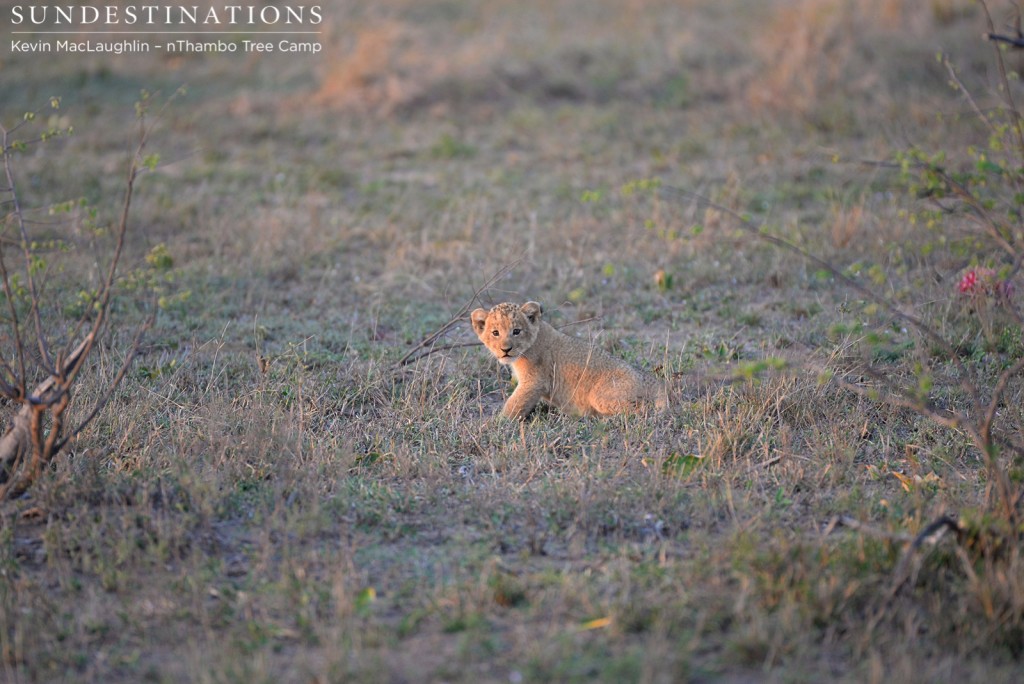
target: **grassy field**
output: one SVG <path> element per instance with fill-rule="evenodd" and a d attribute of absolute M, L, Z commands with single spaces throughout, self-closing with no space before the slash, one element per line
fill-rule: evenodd
<path fill-rule="evenodd" d="M 84 196 L 108 223 L 118 211 L 139 92 L 187 91 L 163 111 L 149 147 L 162 162 L 138 182 L 126 272 L 162 243 L 174 260 L 167 306 L 108 408 L 25 496 L 4 504 L 0 546 L 0 682 L 500 682 L 1019 681 L 1024 668 L 1024 570 L 1014 519 L 1000 519 L 984 458 L 964 432 L 874 395 L 881 377 L 970 414 L 962 373 L 970 372 L 987 398 L 999 373 L 1024 355 L 1019 326 L 995 305 L 966 304 L 956 285 L 967 267 L 1006 265 L 1006 255 L 965 230 L 964 212 L 921 214 L 927 199 L 885 162 L 913 146 L 945 154 L 951 168 L 970 168 L 991 137 L 935 55 L 945 51 L 985 112 L 998 103 L 998 74 L 980 6 L 967 0 L 629 1 L 390 0 L 327 3 L 322 55 L 142 55 L 126 57 L 0 54 L 0 116 L 6 123 L 60 95 L 59 121 L 76 132 L 15 157 L 22 201 L 33 208 Z M 673 406 L 667 414 L 584 420 L 543 411 L 522 425 L 496 417 L 511 385 L 464 321 L 416 363 L 397 363 L 491 282 L 474 305 L 536 299 L 550 320 L 669 380 Z M 55 330 L 78 290 L 94 282 L 108 249 L 74 214 L 68 223 L 38 225 L 41 238 L 63 236 L 77 248 L 51 258 L 48 322 Z M 924 320 L 956 349 L 956 363 L 916 330 L 825 269 L 755 237 L 734 215 L 667 189 L 695 191 L 817 256 Z M 115 370 L 140 316 L 135 293 L 122 289 L 111 334 L 77 389 L 79 416 Z M 997 433 L 1012 441 L 1023 423 L 1020 380 L 1012 379 L 998 408 Z M 947 513 L 975 532 L 910 550 L 908 540 Z M 1015 484 L 1024 471 L 1008 454 L 999 464 Z M 766 358 L 786 368 L 746 378 Z M 984 531 L 1009 525 L 1001 547 Z M 1022 61 L 1007 52 L 1011 77 Z"/>

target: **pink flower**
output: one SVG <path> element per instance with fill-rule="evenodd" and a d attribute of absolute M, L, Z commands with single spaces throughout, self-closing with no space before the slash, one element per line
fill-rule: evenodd
<path fill-rule="evenodd" d="M 990 268 L 978 268 L 967 271 L 959 281 L 958 289 L 961 294 L 972 296 L 990 296 L 998 298 L 1009 298 L 1013 296 L 1015 288 L 1012 282 L 1008 280 L 999 280 L 997 271 Z"/>
<path fill-rule="evenodd" d="M 972 293 L 974 290 L 977 283 L 977 273 L 973 270 L 971 270 L 964 275 L 959 284 L 959 291 L 962 293 Z"/>

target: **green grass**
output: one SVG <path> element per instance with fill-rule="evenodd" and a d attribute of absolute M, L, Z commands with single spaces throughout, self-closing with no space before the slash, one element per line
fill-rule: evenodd
<path fill-rule="evenodd" d="M 951 302 L 966 258 L 952 249 L 921 250 L 937 233 L 906 218 L 921 207 L 890 171 L 842 161 L 891 157 L 895 131 L 912 130 L 916 145 L 961 151 L 978 142 L 976 129 L 938 116 L 965 110 L 931 64 L 937 43 L 962 60 L 965 80 L 988 69 L 980 13 L 900 4 L 899 33 L 865 15 L 827 58 L 809 61 L 810 80 L 787 79 L 776 47 L 793 43 L 791 3 L 647 3 L 639 14 L 611 2 L 529 3 L 523 15 L 494 0 L 423 3 L 387 2 L 396 34 L 365 7 L 342 16 L 322 61 L 286 56 L 45 60 L 3 56 L 5 122 L 58 93 L 76 135 L 16 159 L 25 201 L 36 207 L 85 195 L 107 221 L 115 215 L 137 91 L 190 90 L 164 113 L 152 143 L 163 164 L 140 180 L 127 259 L 133 267 L 161 242 L 174 260 L 174 289 L 191 295 L 163 312 L 131 372 L 73 452 L 63 454 L 25 498 L 5 504 L 0 541 L 0 680 L 137 682 L 332 681 L 1015 681 L 1021 669 L 1023 567 L 1015 551 L 944 541 L 920 551 L 911 582 L 893 594 L 904 543 L 944 512 L 961 513 L 985 530 L 987 469 L 965 435 L 822 381 L 816 368 L 853 369 L 865 359 L 914 385 L 913 364 L 928 356 L 942 372 L 950 364 L 817 267 L 758 241 L 723 213 L 650 191 L 643 178 L 694 190 L 767 223 L 773 232 L 839 265 L 887 275 L 886 291 L 902 304 L 918 303 L 987 384 L 1021 353 L 1020 331 Z M 482 295 L 483 304 L 536 298 L 567 332 L 599 337 L 615 353 L 672 378 L 673 410 L 663 415 L 581 420 L 544 410 L 523 425 L 496 418 L 510 384 L 483 349 L 455 347 L 399 369 L 393 364 L 459 309 L 492 274 L 515 261 L 515 268 Z M 112 372 L 138 315 L 133 294 L 125 293 L 113 336 L 77 389 L 79 417 Z M 78 235 L 52 288 L 63 294 L 89 283 L 102 247 Z M 833 34 L 822 1 L 805 3 L 800 26 Z M 1000 413 L 1002 430 L 1021 425 L 1018 379 Z M 788 358 L 788 370 L 737 380 L 749 363 Z M 938 379 L 933 396 L 959 406 L 967 400 L 956 380 Z M 829 526 L 837 515 L 862 520 L 870 531 Z M 440 343 L 475 342 L 467 322 Z M 757 75 L 766 73 L 779 97 L 765 100 Z M 830 68 L 864 77 L 845 89 Z M 358 51 L 359 36 L 376 36 L 380 50 Z M 58 326 L 60 305 L 45 313 Z"/>

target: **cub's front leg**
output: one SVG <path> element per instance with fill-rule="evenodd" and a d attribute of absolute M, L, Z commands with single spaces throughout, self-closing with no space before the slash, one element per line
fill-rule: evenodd
<path fill-rule="evenodd" d="M 508 418 L 518 420 L 525 419 L 532 411 L 543 397 L 544 393 L 543 388 L 538 386 L 528 386 L 524 384 L 520 384 L 507 399 L 502 411 L 502 415 Z"/>

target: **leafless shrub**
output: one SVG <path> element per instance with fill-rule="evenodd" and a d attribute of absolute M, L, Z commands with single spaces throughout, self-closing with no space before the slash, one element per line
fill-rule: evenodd
<path fill-rule="evenodd" d="M 112 302 L 119 280 L 129 226 L 129 216 L 137 179 L 144 169 L 155 167 L 157 156 L 143 157 L 151 130 L 147 120 L 148 94 L 137 105 L 138 139 L 128 165 L 124 186 L 124 196 L 116 226 L 111 231 L 113 241 L 99 286 L 79 293 L 77 317 L 68 320 L 63 314 L 60 287 L 49 282 L 51 250 L 70 249 L 68 242 L 42 239 L 40 227 L 19 191 L 16 161 L 19 154 L 56 136 L 70 133 L 70 128 L 50 127 L 28 140 L 17 137 L 28 131 L 41 112 L 28 112 L 16 126 L 0 126 L 0 150 L 2 154 L 7 212 L 2 219 L 4 235 L 0 236 L 0 273 L 5 311 L 0 321 L 0 393 L 15 410 L 0 441 L 0 502 L 17 497 L 30 488 L 53 458 L 70 444 L 103 409 L 135 359 L 145 333 L 154 322 L 158 303 L 150 300 L 147 313 L 126 350 L 121 365 L 84 413 L 71 423 L 75 387 L 87 367 L 88 360 L 111 328 Z M 147 259 L 154 268 L 167 267 L 170 257 L 158 249 Z M 138 272 L 131 276 L 137 285 L 146 277 Z M 49 103 L 54 111 L 60 107 L 56 97 Z"/>

